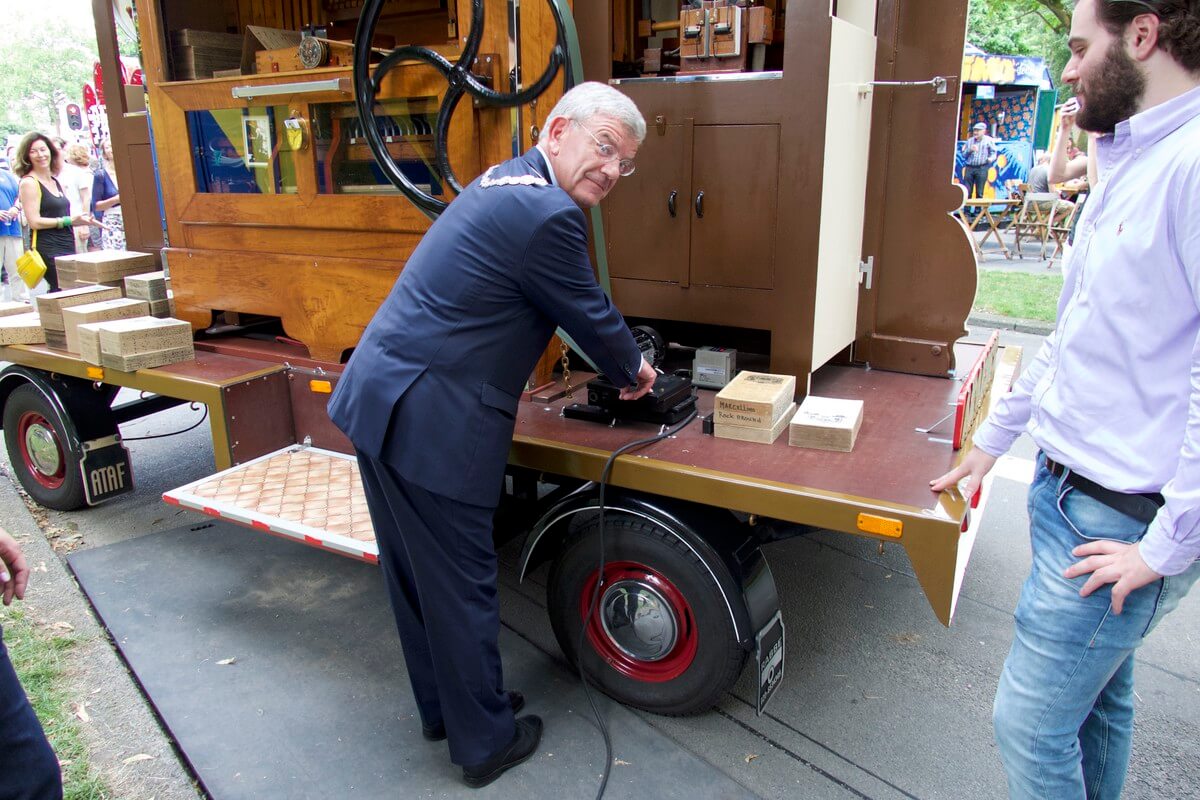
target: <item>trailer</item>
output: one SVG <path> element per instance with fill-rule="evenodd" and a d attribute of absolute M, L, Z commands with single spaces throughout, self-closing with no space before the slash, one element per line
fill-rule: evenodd
<path fill-rule="evenodd" d="M 916 2 L 637 2 L 382 0 L 238 4 L 156 0 L 137 9 L 150 116 L 122 109 L 123 92 L 106 91 L 122 186 L 160 186 L 124 212 L 134 245 L 158 254 L 171 280 L 177 314 L 194 328 L 195 359 L 129 373 L 88 362 L 76 353 L 45 345 L 0 346 L 4 437 L 15 475 L 36 502 L 64 511 L 109 500 L 132 488 L 134 470 L 120 436 L 121 423 L 185 402 L 207 407 L 216 472 L 163 495 L 167 502 L 370 563 L 378 556 L 351 446 L 325 415 L 325 404 L 360 334 L 430 223 L 470 176 L 529 147 L 558 95 L 581 78 L 607 81 L 636 100 L 650 127 L 637 167 L 591 217 L 597 277 L 629 319 L 660 330 L 668 368 L 686 366 L 700 345 L 737 346 L 745 366 L 797 376 L 797 394 L 863 400 L 865 421 L 850 453 L 716 439 L 697 421 L 613 462 L 600 515 L 601 476 L 613 452 L 661 429 L 638 421 L 601 426 L 563 414 L 587 366 L 565 341 L 549 348 L 520 403 L 497 531 L 523 536 L 521 574 L 548 562 L 548 613 L 563 652 L 612 697 L 659 714 L 689 714 L 709 708 L 754 660 L 760 713 L 784 675 L 780 587 L 760 549 L 766 543 L 824 528 L 903 547 L 936 616 L 949 625 L 987 494 L 931 493 L 927 481 L 954 466 L 993 397 L 1008 389 L 1019 363 L 1020 349 L 960 341 L 974 292 L 975 264 L 968 233 L 950 214 L 963 200 L 947 169 L 954 138 L 966 1 L 933 11 Z M 116 58 L 111 4 L 95 0 L 102 59 Z M 155 169 L 139 171 L 144 139 L 152 139 Z M 714 391 L 696 389 L 699 414 L 712 412 Z M 607 559 L 602 576 L 595 560 L 602 518 Z M 140 391 L 138 400 L 114 405 L 120 387 Z M 163 243 L 155 239 L 156 197 L 161 197 Z M 919 45 L 900 33 L 923 29 Z M 598 581 L 601 601 L 587 613 Z"/>

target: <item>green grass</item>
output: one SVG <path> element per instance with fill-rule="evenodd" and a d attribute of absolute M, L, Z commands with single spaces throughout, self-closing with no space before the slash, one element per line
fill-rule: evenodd
<path fill-rule="evenodd" d="M 65 673 L 65 655 L 76 643 L 76 639 L 52 634 L 40 629 L 18 609 L 0 607 L 0 622 L 4 627 L 4 640 L 18 676 L 63 768 L 64 800 L 105 800 L 111 796 L 102 780 L 90 770 L 87 751 L 79 725 L 70 704 Z"/>
<path fill-rule="evenodd" d="M 1007 317 L 1054 322 L 1058 299 L 1063 287 L 1062 275 L 1042 275 L 981 269 L 978 273 L 978 286 L 974 306 L 975 310 Z"/>

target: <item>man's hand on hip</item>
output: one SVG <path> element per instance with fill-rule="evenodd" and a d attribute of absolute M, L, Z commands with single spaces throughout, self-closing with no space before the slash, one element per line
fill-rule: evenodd
<path fill-rule="evenodd" d="M 643 396 L 650 391 L 657 377 L 658 373 L 643 357 L 637 378 L 636 386 L 631 386 L 621 390 L 619 396 L 620 400 L 635 400 Z"/>
<path fill-rule="evenodd" d="M 972 498 L 980 487 L 984 477 L 994 465 L 997 459 L 979 448 L 975 446 L 953 470 L 931 481 L 930 486 L 932 491 L 939 492 L 957 484 L 961 479 L 966 478 L 961 490 L 965 498 Z"/>
<path fill-rule="evenodd" d="M 1111 604 L 1114 614 L 1122 613 L 1124 600 L 1132 592 L 1161 578 L 1160 574 L 1151 569 L 1142 558 L 1137 544 L 1131 544 L 1110 540 L 1098 540 L 1075 547 L 1072 551 L 1073 555 L 1087 557 L 1067 568 L 1063 574 L 1068 579 L 1091 573 L 1079 595 L 1085 597 L 1107 584 L 1115 584 L 1111 591 Z"/>

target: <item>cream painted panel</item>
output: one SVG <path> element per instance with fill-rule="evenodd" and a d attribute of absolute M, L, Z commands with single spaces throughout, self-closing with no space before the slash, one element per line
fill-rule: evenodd
<path fill-rule="evenodd" d="M 838 18 L 832 18 L 831 53 L 818 262 L 815 303 L 812 369 L 817 369 L 854 340 L 858 299 L 858 264 L 861 258 L 871 119 L 871 92 L 866 84 L 873 79 L 876 41 L 871 33 Z"/>

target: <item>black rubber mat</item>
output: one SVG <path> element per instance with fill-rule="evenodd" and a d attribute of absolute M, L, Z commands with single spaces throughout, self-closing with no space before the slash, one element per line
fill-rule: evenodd
<path fill-rule="evenodd" d="M 542 715 L 547 727 L 541 746 L 533 758 L 481 791 L 465 790 L 443 744 L 423 741 L 378 568 L 224 523 L 202 523 L 72 554 L 68 560 L 89 598 L 206 791 L 219 800 L 235 799 L 470 797 L 565 798 L 594 796 L 605 753 L 577 676 L 505 627 L 500 639 L 507 685 L 526 692 L 527 712 Z M 742 798 L 751 794 L 719 770 L 680 747 L 631 711 L 600 698 L 617 746 L 617 762 L 606 798 Z"/>

